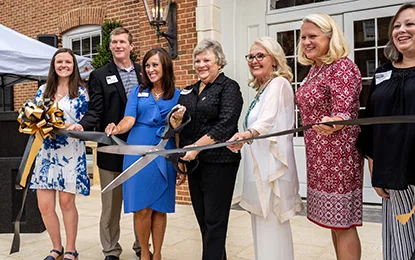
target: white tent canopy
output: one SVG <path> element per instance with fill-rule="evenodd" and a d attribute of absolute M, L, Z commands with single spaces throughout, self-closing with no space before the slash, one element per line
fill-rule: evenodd
<path fill-rule="evenodd" d="M 22 81 L 29 79 L 45 79 L 48 73 L 51 59 L 56 50 L 58 49 L 19 33 L 1 24 L 0 25 L 0 70 L 1 82 L 0 83 L 2 87 Z M 82 78 L 86 78 L 92 70 L 91 61 L 92 59 L 80 56 L 76 56 Z"/>

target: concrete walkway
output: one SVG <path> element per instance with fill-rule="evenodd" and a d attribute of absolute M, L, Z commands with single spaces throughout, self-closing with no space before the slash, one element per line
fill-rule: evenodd
<path fill-rule="evenodd" d="M 191 206 L 177 205 L 175 214 L 168 214 L 168 224 L 162 253 L 164 260 L 201 260 L 201 239 L 197 223 Z M 90 197 L 77 196 L 77 202 L 80 218 L 77 246 L 80 255 L 79 259 L 86 260 L 95 260 L 104 258 L 101 252 L 98 227 L 101 206 L 99 186 L 94 184 Z M 335 257 L 330 235 L 330 231 L 319 227 L 311 223 L 303 216 L 296 216 L 291 222 L 293 233 L 295 256 L 295 260 L 333 260 Z M 254 260 L 254 255 L 249 214 L 243 211 L 231 210 L 230 221 L 227 242 L 228 260 Z M 0 234 L 0 259 L 19 259 L 23 260 L 32 259 L 43 259 L 52 247 L 47 232 L 40 234 L 21 234 L 21 240 L 22 244 L 21 251 L 10 256 L 9 252 L 12 238 L 12 234 Z M 381 225 L 377 223 L 364 222 L 364 226 L 358 229 L 362 245 L 362 260 L 382 260 L 381 233 Z M 132 226 L 132 214 L 122 215 L 120 243 L 124 249 L 121 259 L 126 260 L 138 259 L 131 248 L 134 237 Z"/>

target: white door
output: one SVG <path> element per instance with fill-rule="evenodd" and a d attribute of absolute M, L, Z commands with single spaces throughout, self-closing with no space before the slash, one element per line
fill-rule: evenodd
<path fill-rule="evenodd" d="M 346 37 L 349 42 L 350 52 L 349 58 L 353 60 L 358 66 L 361 72 L 363 81 L 363 88 L 360 100 L 361 107 L 364 108 L 370 88 L 371 81 L 376 68 L 387 61 L 383 53 L 386 44 L 388 40 L 388 30 L 389 22 L 401 5 L 391 6 L 392 7 L 381 8 L 349 13 L 344 13 L 344 32 Z M 369 171 L 367 165 L 367 161 L 365 161 L 364 189 L 363 196 L 364 202 L 377 203 L 381 203 L 381 199 L 374 191 L 371 185 Z"/>
<path fill-rule="evenodd" d="M 225 52 L 229 64 L 225 68 L 225 73 L 233 78 L 240 84 L 241 90 L 243 96 L 244 104 L 239 122 L 239 130 L 242 130 L 244 117 L 250 104 L 254 98 L 256 93 L 252 88 L 248 87 L 248 79 L 251 77 L 245 56 L 249 51 L 249 49 L 254 40 L 262 36 L 266 35 L 266 30 L 264 18 L 264 14 L 266 10 L 265 0 L 222 0 L 221 6 L 222 10 L 222 37 L 221 42 Z M 242 158 L 235 186 L 234 196 L 234 201 L 238 201 L 242 193 L 243 183 L 243 176 L 244 158 Z M 230 36 L 234 34 L 234 38 Z M 233 17 L 233 23 L 231 22 Z"/>
<path fill-rule="evenodd" d="M 294 76 L 293 85 L 294 92 L 298 89 L 299 85 L 308 73 L 309 66 L 303 66 L 298 63 L 296 53 L 296 43 L 298 42 L 300 33 L 301 21 L 296 21 L 287 23 L 269 26 L 269 36 L 277 39 L 281 46 L 282 46 L 287 58 L 287 61 L 292 70 Z M 305 149 L 303 137 L 303 132 L 294 134 L 294 149 L 300 185 L 300 195 L 303 197 L 307 197 L 306 170 Z M 301 126 L 302 124 L 299 112 L 297 106 L 295 108 L 295 127 Z"/>

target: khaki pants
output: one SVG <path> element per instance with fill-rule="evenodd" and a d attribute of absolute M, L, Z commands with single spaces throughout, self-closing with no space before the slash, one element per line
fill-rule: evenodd
<path fill-rule="evenodd" d="M 121 246 L 118 241 L 120 236 L 120 219 L 122 204 L 122 187 L 121 185 L 116 188 L 112 190 L 105 193 L 101 193 L 101 200 L 102 206 L 101 210 L 100 227 L 100 238 L 103 250 L 103 254 L 106 256 L 110 255 L 117 256 L 121 254 L 122 250 Z M 120 174 L 120 172 L 114 172 L 105 170 L 100 168 L 99 170 L 101 187 L 102 188 L 106 187 L 108 184 Z"/>
<path fill-rule="evenodd" d="M 120 220 L 122 204 L 122 184 L 116 188 L 112 190 L 105 193 L 101 193 L 101 200 L 102 206 L 101 210 L 100 227 L 100 239 L 102 246 L 103 250 L 102 251 L 105 256 L 111 255 L 119 257 L 122 251 L 122 248 L 118 241 L 120 237 Z M 118 176 L 121 172 L 115 172 L 109 171 L 99 168 L 100 179 L 101 189 L 105 187 Z M 139 242 L 138 237 L 135 232 L 134 223 L 133 228 L 135 235 L 135 240 L 133 244 L 133 250 L 136 251 L 141 248 Z"/>

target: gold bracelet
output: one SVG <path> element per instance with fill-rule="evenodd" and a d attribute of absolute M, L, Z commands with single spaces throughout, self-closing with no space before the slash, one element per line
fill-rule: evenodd
<path fill-rule="evenodd" d="M 172 115 L 171 118 L 172 119 L 174 123 L 179 124 L 181 124 L 183 119 L 179 119 Z"/>
<path fill-rule="evenodd" d="M 251 134 L 251 138 L 255 137 L 254 136 L 253 131 L 252 130 L 248 128 L 247 131 Z M 253 140 L 250 140 L 245 142 L 250 145 L 253 143 Z"/>
<path fill-rule="evenodd" d="M 253 131 L 252 130 L 248 128 L 247 131 L 251 134 L 251 138 L 254 137 Z"/>

